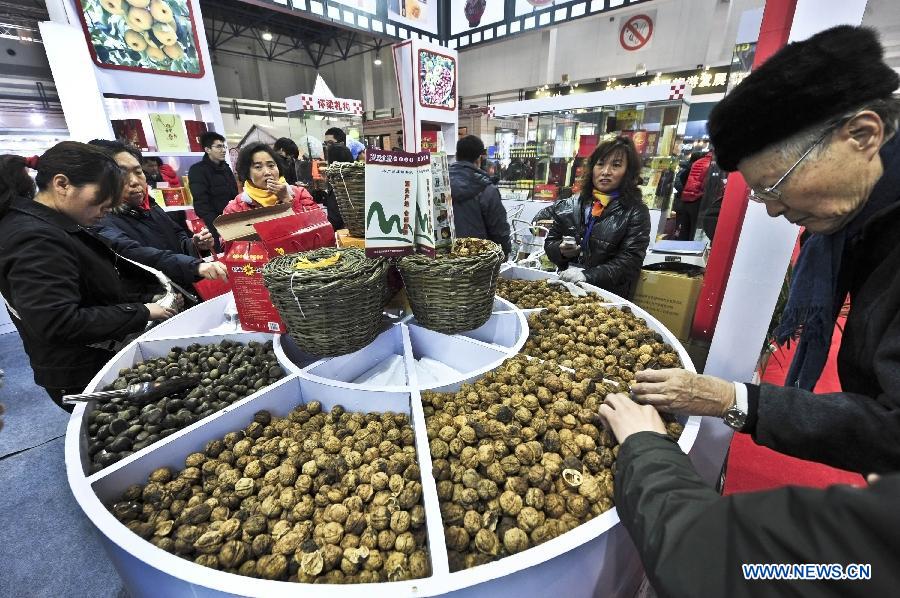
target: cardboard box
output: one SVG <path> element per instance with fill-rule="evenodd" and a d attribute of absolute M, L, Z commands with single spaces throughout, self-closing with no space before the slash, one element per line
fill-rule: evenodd
<path fill-rule="evenodd" d="M 221 215 L 215 219 L 214 224 L 220 236 L 226 241 L 249 240 L 259 240 L 258 234 L 252 225 L 256 223 L 283 217 L 294 213 L 292 205 L 286 203 L 268 207 L 263 207 L 243 212 Z"/>
<path fill-rule="evenodd" d="M 689 338 L 691 326 L 697 300 L 702 284 L 703 276 L 691 276 L 669 272 L 642 270 L 633 301 L 656 318 L 680 340 L 685 341 Z"/>

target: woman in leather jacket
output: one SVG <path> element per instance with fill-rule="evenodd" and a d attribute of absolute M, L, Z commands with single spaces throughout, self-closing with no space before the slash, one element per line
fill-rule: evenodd
<path fill-rule="evenodd" d="M 548 258 L 561 269 L 560 278 L 568 282 L 586 282 L 628 299 L 633 297 L 642 264 L 649 244 L 650 222 L 649 210 L 643 202 L 638 186 L 641 162 L 631 138 L 617 136 L 600 144 L 590 156 L 580 196 L 556 202 L 550 211 L 553 222 L 544 244 Z M 576 242 L 567 244 L 563 242 L 563 237 L 573 237 Z"/>

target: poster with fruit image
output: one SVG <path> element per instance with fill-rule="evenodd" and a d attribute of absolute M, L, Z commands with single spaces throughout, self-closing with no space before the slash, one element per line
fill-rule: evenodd
<path fill-rule="evenodd" d="M 204 76 L 204 67 L 201 59 L 190 0 L 76 0 L 81 9 L 80 15 L 87 40 L 95 63 L 102 68 L 129 70 L 198 78 Z"/>

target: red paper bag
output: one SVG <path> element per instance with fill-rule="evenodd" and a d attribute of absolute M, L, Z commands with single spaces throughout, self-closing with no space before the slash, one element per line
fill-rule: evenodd
<path fill-rule="evenodd" d="M 335 236 L 333 228 L 327 219 L 326 211 L 317 209 L 310 211 L 261 222 L 254 223 L 253 226 L 266 248 L 270 257 L 335 246 Z"/>
<path fill-rule="evenodd" d="M 231 291 L 231 286 L 229 280 L 214 280 L 204 279 L 194 283 L 194 287 L 201 299 L 206 301 L 225 294 Z"/>
<path fill-rule="evenodd" d="M 235 302 L 242 329 L 274 333 L 286 333 L 286 327 L 271 300 L 262 276 L 262 269 L 269 260 L 268 253 L 263 243 L 256 241 L 233 241 L 223 260 L 228 270 L 229 281 L 234 294 Z"/>

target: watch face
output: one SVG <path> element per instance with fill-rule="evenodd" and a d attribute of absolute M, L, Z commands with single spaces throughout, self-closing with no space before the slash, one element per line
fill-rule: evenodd
<path fill-rule="evenodd" d="M 738 409 L 733 407 L 726 411 L 723 420 L 728 426 L 736 430 L 742 429 L 746 422 L 746 414 Z"/>

